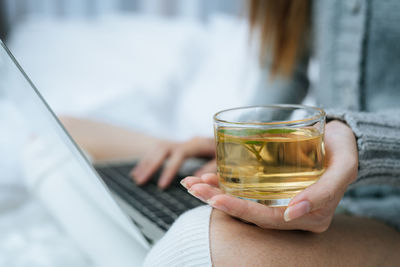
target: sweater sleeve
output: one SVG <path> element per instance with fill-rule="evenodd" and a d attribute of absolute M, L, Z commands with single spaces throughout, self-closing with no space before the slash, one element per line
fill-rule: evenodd
<path fill-rule="evenodd" d="M 398 109 L 380 113 L 358 112 L 339 110 L 326 110 L 328 119 L 338 119 L 348 124 L 352 129 L 357 139 L 357 143 L 359 155 L 359 169 L 357 181 L 351 186 L 371 184 L 386 184 L 400 186 L 400 111 Z"/>

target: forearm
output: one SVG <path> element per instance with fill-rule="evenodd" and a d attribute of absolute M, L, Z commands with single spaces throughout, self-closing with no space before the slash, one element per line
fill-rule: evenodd
<path fill-rule="evenodd" d="M 142 133 L 136 132 L 120 127 L 87 119 L 62 116 L 60 119 L 64 126 L 78 145 L 91 155 L 95 161 L 116 160 L 127 160 L 136 159 L 141 157 L 148 152 L 149 148 L 153 146 L 156 142 L 161 140 L 154 137 L 146 135 Z"/>
<path fill-rule="evenodd" d="M 399 111 L 384 113 L 378 113 L 356 112 L 340 110 L 327 110 L 327 118 L 340 120 L 348 124 L 352 129 L 357 139 L 357 143 L 359 156 L 359 169 L 357 181 L 352 185 L 371 184 L 390 184 L 400 186 L 400 115 Z"/>

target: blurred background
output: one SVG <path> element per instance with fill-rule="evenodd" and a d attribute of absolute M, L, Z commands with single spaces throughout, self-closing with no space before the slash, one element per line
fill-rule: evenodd
<path fill-rule="evenodd" d="M 33 82 L 57 114 L 96 119 L 156 136 L 177 140 L 184 140 L 196 135 L 212 136 L 212 116 L 216 111 L 226 108 L 243 105 L 250 101 L 258 80 L 258 70 L 256 55 L 249 50 L 249 39 L 246 19 L 245 0 L 0 0 L 0 35 Z M 5 96 L 4 88 L 0 87 L 0 168 L 2 172 L 0 179 L 0 266 L 93 266 L 72 240 L 63 232 L 41 203 L 26 188 L 20 162 L 20 147 L 19 139 L 24 133 L 24 126 L 17 113 L 16 109 Z"/>
<path fill-rule="evenodd" d="M 222 108 L 236 106 L 244 103 L 252 91 L 245 87 L 251 87 L 250 59 L 248 50 L 245 0 L 92 0 L 1 0 L 2 35 L 10 49 L 49 103 L 57 113 L 97 118 L 155 135 L 181 140 L 196 135 L 212 135 L 211 122 L 212 113 Z"/>

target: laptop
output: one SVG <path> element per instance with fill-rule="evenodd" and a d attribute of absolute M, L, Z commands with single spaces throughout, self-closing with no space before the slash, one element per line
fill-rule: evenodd
<path fill-rule="evenodd" d="M 149 183 L 140 187 L 135 184 L 129 175 L 130 170 L 135 166 L 135 162 L 104 163 L 96 165 L 92 164 L 86 155 L 81 151 L 57 118 L 54 113 L 3 42 L 0 39 L 0 95 L 9 99 L 15 106 L 16 111 L 20 115 L 23 127 L 19 131 L 26 133 L 21 143 L 21 154 L 27 185 L 41 200 L 60 225 L 89 256 L 92 260 L 103 266 L 137 266 L 142 262 L 149 248 L 164 235 L 174 221 L 184 212 L 202 204 L 199 200 L 191 196 L 178 182 L 184 177 L 177 177 L 170 187 L 163 191 L 157 188 L 157 182 L 160 172 L 156 173 Z"/>

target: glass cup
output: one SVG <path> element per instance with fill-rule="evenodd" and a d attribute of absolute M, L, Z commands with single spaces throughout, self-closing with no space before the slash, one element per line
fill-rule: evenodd
<path fill-rule="evenodd" d="M 316 182 L 325 170 L 325 156 L 324 141 L 325 113 L 322 109 L 308 106 L 279 104 L 281 105 L 255 106 L 235 108 L 221 111 L 214 115 L 214 129 L 216 145 L 217 169 L 220 188 L 227 193 L 237 197 L 254 201 L 270 206 L 287 206 L 292 198 L 307 187 Z"/>

